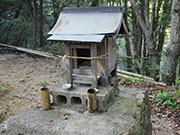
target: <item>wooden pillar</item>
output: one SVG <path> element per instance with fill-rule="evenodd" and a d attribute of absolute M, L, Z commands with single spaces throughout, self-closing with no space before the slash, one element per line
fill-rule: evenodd
<path fill-rule="evenodd" d="M 73 63 L 74 67 L 72 68 L 78 68 L 78 66 L 77 59 L 73 59 Z M 77 56 L 77 49 L 76 48 L 72 48 L 73 50 L 73 56 Z"/>
<path fill-rule="evenodd" d="M 91 84 L 93 88 L 96 88 L 97 86 L 97 60 L 95 59 L 93 60 L 91 60 L 91 64 L 92 78 L 92 84 Z M 97 45 L 96 44 L 92 44 L 91 47 L 91 57 L 93 57 L 97 56 Z"/>
<path fill-rule="evenodd" d="M 108 37 L 106 37 L 105 40 L 104 44 L 105 42 L 105 50 L 104 54 L 106 54 L 108 51 Z M 106 71 L 108 68 L 108 57 L 109 56 L 105 57 L 105 67 L 104 67 Z"/>
<path fill-rule="evenodd" d="M 66 62 L 65 60 L 66 64 L 67 76 L 67 83 L 70 83 L 73 87 L 72 73 L 72 65 L 73 67 L 72 63 L 72 59 L 70 59 L 66 58 Z M 72 56 L 72 48 L 71 48 L 66 44 L 64 45 L 65 49 L 65 54 L 68 56 Z"/>
<path fill-rule="evenodd" d="M 113 50 L 108 56 L 108 68 L 111 72 L 112 71 L 115 69 L 116 63 L 116 52 L 117 48 Z M 108 51 L 110 51 L 115 47 L 115 43 L 116 43 L 115 39 L 112 38 L 114 37 L 108 37 Z"/>
<path fill-rule="evenodd" d="M 112 64 L 114 60 L 114 58 L 112 58 L 112 54 L 111 52 L 108 56 L 108 69 L 110 70 L 112 68 L 113 64 Z M 108 37 L 108 53 L 113 47 L 113 42 L 112 37 Z"/>

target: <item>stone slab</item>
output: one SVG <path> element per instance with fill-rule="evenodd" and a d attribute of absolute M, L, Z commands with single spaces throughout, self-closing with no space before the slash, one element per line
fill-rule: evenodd
<path fill-rule="evenodd" d="M 61 107 L 53 109 L 54 110 L 45 111 L 42 109 L 32 109 L 21 113 L 10 118 L 6 121 L 0 125 L 0 134 L 3 135 L 152 135 L 152 126 L 150 118 L 150 106 L 147 91 L 138 89 L 126 89 L 122 87 L 120 92 L 120 96 L 115 98 L 116 100 L 113 105 L 109 108 L 107 112 L 101 113 L 96 112 L 92 114 L 88 113 L 88 111 L 82 112 L 77 110 L 73 110 Z"/>
<path fill-rule="evenodd" d="M 64 90 L 64 89 L 60 87 L 58 88 L 53 89 L 55 90 L 50 91 L 50 93 L 53 97 L 54 103 L 55 105 L 67 107 L 74 108 L 81 108 L 87 110 L 87 90 L 92 87 L 90 87 L 87 85 L 75 85 L 69 90 Z M 97 100 L 97 106 L 98 106 L 97 110 L 102 112 L 107 111 L 107 110 L 114 101 L 115 94 L 114 92 L 114 88 L 110 86 L 103 87 L 102 85 L 102 87 L 98 87 L 99 92 L 96 94 Z"/>

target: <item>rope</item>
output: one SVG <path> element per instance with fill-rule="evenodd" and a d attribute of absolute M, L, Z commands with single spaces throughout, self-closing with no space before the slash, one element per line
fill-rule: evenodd
<path fill-rule="evenodd" d="M 106 53 L 106 54 L 94 57 L 86 57 L 74 56 L 70 56 L 64 55 L 63 58 L 64 61 L 64 58 L 75 59 L 85 59 L 89 60 L 98 59 L 104 59 L 104 57 L 105 57 L 112 53 L 114 49 L 115 50 L 117 48 L 118 48 L 117 44 L 116 46 L 111 49 L 111 50 Z"/>

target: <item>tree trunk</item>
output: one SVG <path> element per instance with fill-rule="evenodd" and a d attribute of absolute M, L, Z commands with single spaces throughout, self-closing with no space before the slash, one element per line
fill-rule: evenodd
<path fill-rule="evenodd" d="M 27 2 L 29 9 L 30 14 L 32 18 L 33 24 L 33 44 L 34 44 L 33 48 L 34 50 L 37 46 L 37 4 L 36 0 L 32 1 L 33 0 L 28 0 Z M 34 8 L 33 9 L 32 2 L 34 4 Z"/>
<path fill-rule="evenodd" d="M 77 0 L 76 3 L 76 7 L 80 7 L 83 6 L 85 1 L 81 0 Z"/>
<path fill-rule="evenodd" d="M 58 18 L 59 13 L 58 12 L 58 4 L 56 0 L 52 0 L 53 8 L 53 14 L 54 20 L 53 24 L 54 26 Z"/>
<path fill-rule="evenodd" d="M 148 9 L 149 5 L 148 1 L 145 0 L 145 7 L 144 11 L 146 12 L 144 12 L 145 22 L 143 19 L 140 12 L 139 11 L 138 6 L 136 4 L 135 0 L 130 0 L 131 4 L 136 15 L 136 17 L 143 32 L 146 38 L 147 47 L 148 49 L 148 53 L 150 57 L 151 67 L 152 68 L 151 71 L 151 77 L 155 79 L 155 81 L 158 73 L 158 71 L 154 68 L 157 66 L 158 62 L 158 54 L 156 50 L 156 40 L 155 35 L 153 29 L 153 22 L 149 23 L 149 16 Z M 152 15 L 153 19 L 154 19 L 154 14 Z M 154 6 L 154 5 L 155 4 L 151 5 Z M 155 20 L 150 20 L 153 21 Z M 154 10 L 153 12 L 155 12 Z"/>
<path fill-rule="evenodd" d="M 159 25 L 160 29 L 159 27 L 158 37 L 157 41 L 158 40 L 157 46 L 158 44 L 157 51 L 158 52 L 162 52 L 163 47 L 166 33 L 166 30 L 169 24 L 170 20 L 171 19 L 166 16 L 162 16 L 160 22 L 163 22 L 163 24 Z M 165 0 L 164 2 L 163 9 L 163 13 L 161 14 L 168 15 L 170 13 L 171 9 L 172 2 L 171 4 L 170 0 Z M 160 65 L 161 59 L 161 53 L 159 53 L 158 56 L 158 65 Z M 158 22 L 155 23 L 156 27 L 158 27 L 157 24 L 158 26 Z M 159 3 L 159 9 L 158 7 L 159 11 L 160 5 L 161 4 L 163 3 Z M 159 14 L 157 14 L 157 18 L 159 18 Z M 160 71 L 160 67 L 158 70 L 159 70 L 158 72 Z M 159 80 L 159 77 L 158 78 Z"/>
<path fill-rule="evenodd" d="M 38 45 L 37 42 L 37 21 L 38 9 L 38 5 L 36 1 L 37 0 L 34 0 L 34 11 L 35 9 L 34 16 L 34 24 L 33 22 L 34 26 L 34 30 L 33 28 L 34 34 L 34 45 L 33 49 L 36 49 Z"/>
<path fill-rule="evenodd" d="M 129 36 L 127 33 L 125 37 L 126 45 L 126 55 L 128 56 L 132 56 L 130 45 Z M 131 68 L 132 66 L 132 60 L 131 59 L 127 59 L 127 68 L 129 72 Z"/>
<path fill-rule="evenodd" d="M 130 45 L 129 36 L 128 34 L 125 35 L 126 47 L 126 55 L 128 56 L 132 56 L 131 49 Z M 132 60 L 131 59 L 127 59 L 127 67 L 129 71 L 130 71 L 130 70 L 132 66 Z M 126 14 L 128 13 L 127 6 L 127 0 L 125 0 L 124 3 L 124 10 Z M 127 25 L 128 28 L 128 23 L 127 16 L 124 16 L 124 20 Z"/>
<path fill-rule="evenodd" d="M 180 56 L 179 58 L 179 68 L 178 66 L 179 70 L 178 76 L 179 75 L 180 77 Z M 179 77 L 178 79 L 180 79 Z"/>
<path fill-rule="evenodd" d="M 144 74 L 144 70 L 143 65 L 141 60 L 141 56 L 142 42 L 142 29 L 141 29 L 137 20 L 137 18 L 136 18 L 134 13 L 132 13 L 132 21 L 133 25 L 132 32 L 132 41 L 133 51 L 134 57 L 137 59 L 135 59 L 138 66 L 138 73 L 143 74 Z"/>
<path fill-rule="evenodd" d="M 99 0 L 92 0 L 92 2 L 91 6 L 94 7 L 98 6 L 99 4 Z"/>
<path fill-rule="evenodd" d="M 43 0 L 40 0 L 40 4 L 39 11 L 40 9 L 39 15 L 40 13 L 39 20 L 40 18 L 39 23 L 39 34 L 40 42 L 39 47 L 43 47 L 44 42 L 43 31 L 43 27 L 44 23 L 43 18 Z"/>
<path fill-rule="evenodd" d="M 171 11 L 172 16 L 171 25 L 171 41 L 168 47 L 167 46 L 166 57 L 165 69 L 163 75 L 163 82 L 164 82 L 169 85 L 175 84 L 176 75 L 176 71 L 178 60 L 179 55 L 180 51 L 180 19 L 180 2 L 177 0 L 173 0 L 172 7 L 172 11 Z"/>

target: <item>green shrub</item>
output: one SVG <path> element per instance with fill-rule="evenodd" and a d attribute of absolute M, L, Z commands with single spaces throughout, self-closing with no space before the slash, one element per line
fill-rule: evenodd
<path fill-rule="evenodd" d="M 170 92 L 160 92 L 156 95 L 155 99 L 156 98 L 155 102 L 156 100 L 156 106 L 160 107 L 161 105 L 164 109 L 164 107 L 169 106 L 170 106 L 171 109 L 175 109 L 177 106 L 177 101 L 174 97 L 175 94 L 174 94 Z"/>

